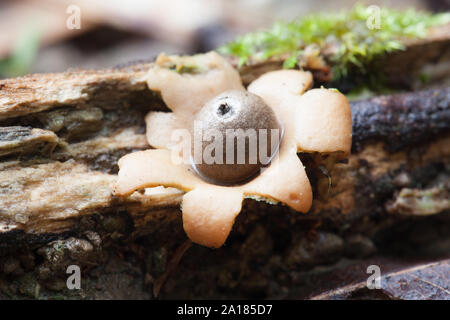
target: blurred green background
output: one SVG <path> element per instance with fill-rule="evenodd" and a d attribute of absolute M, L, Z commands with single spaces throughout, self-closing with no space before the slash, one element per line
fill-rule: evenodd
<path fill-rule="evenodd" d="M 127 1 L 79 0 L 22 0 L 8 1 L 2 0 L 0 6 L 0 78 L 20 76 L 28 73 L 65 71 L 70 68 L 105 68 L 133 61 L 149 61 L 161 52 L 172 53 L 191 53 L 209 51 L 232 39 L 237 35 L 268 27 L 276 21 L 293 19 L 313 12 L 349 9 L 357 2 L 366 5 L 388 6 L 393 8 L 402 9 L 412 8 L 435 12 L 450 11 L 450 2 L 445 0 L 356 1 L 352 0 L 333 1 L 329 0 L 188 0 L 131 0 Z M 71 28 L 66 25 L 73 25 L 77 12 L 72 10 L 74 6 L 79 9 L 80 28 Z"/>

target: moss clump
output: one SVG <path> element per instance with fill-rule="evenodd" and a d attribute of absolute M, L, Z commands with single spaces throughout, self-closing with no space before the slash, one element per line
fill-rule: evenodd
<path fill-rule="evenodd" d="M 333 67 L 334 80 L 346 76 L 350 67 L 356 67 L 363 73 L 367 64 L 377 56 L 396 50 L 405 49 L 400 39 L 407 38 L 418 38 L 426 36 L 426 32 L 430 27 L 450 22 L 450 13 L 438 14 L 431 14 L 414 10 L 400 11 L 384 8 L 380 10 L 379 28 L 368 28 L 367 21 L 373 21 L 374 11 L 358 3 L 351 11 L 335 13 L 324 13 L 312 14 L 290 22 L 278 22 L 269 30 L 252 33 L 239 37 L 234 41 L 219 48 L 220 53 L 229 55 L 239 58 L 239 67 L 251 61 L 262 62 L 270 58 L 280 58 L 285 60 L 284 68 L 293 68 L 299 66 L 299 60 L 308 45 L 317 45 L 321 49 L 322 55 L 325 50 L 329 52 L 326 57 Z"/>

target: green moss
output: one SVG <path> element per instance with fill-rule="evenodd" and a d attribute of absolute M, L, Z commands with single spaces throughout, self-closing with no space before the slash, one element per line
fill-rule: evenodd
<path fill-rule="evenodd" d="M 348 12 L 312 14 L 290 22 L 278 22 L 270 30 L 251 33 L 237 38 L 236 40 L 223 46 L 218 49 L 220 53 L 237 57 L 241 66 L 251 60 L 256 61 L 264 61 L 270 58 L 285 58 L 284 68 L 293 68 L 297 66 L 306 46 L 313 44 L 318 45 L 320 49 L 331 48 L 332 54 L 327 57 L 333 67 L 333 73 L 335 80 L 347 75 L 349 68 L 353 66 L 364 72 L 367 64 L 377 56 L 393 51 L 405 49 L 400 39 L 425 37 L 428 28 L 450 22 L 450 13 L 440 14 L 432 14 L 415 10 L 399 11 L 381 7 L 380 14 L 380 28 L 368 28 L 367 21 L 372 19 L 374 12 L 359 3 Z"/>

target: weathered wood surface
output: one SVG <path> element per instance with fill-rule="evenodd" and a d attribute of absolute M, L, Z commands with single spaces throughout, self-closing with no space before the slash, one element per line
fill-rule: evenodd
<path fill-rule="evenodd" d="M 378 283 L 370 283 L 374 286 L 369 289 L 366 281 L 359 282 L 335 289 L 329 291 L 316 296 L 310 297 L 314 300 L 324 300 L 363 299 L 378 299 L 429 300 L 450 300 L 450 282 L 448 278 L 450 277 L 450 260 L 441 260 L 443 261 L 406 266 L 396 266 L 398 270 L 389 272 L 383 272 Z"/>

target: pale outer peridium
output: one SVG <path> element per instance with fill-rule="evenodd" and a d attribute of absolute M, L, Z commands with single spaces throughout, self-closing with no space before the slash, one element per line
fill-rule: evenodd
<path fill-rule="evenodd" d="M 274 111 L 283 124 L 285 132 L 277 155 L 269 167 L 265 169 L 253 180 L 243 185 L 228 187 L 213 185 L 205 182 L 195 174 L 190 166 L 183 164 L 176 164 L 172 161 L 170 136 L 174 128 L 188 127 L 196 112 L 200 110 L 204 103 L 223 91 L 242 88 L 239 74 L 220 56 L 215 53 L 196 56 L 203 65 L 206 61 L 212 70 L 200 75 L 181 75 L 173 71 L 156 67 L 149 72 L 148 79 L 149 88 L 160 92 L 164 100 L 173 113 L 151 112 L 146 116 L 148 141 L 151 145 L 161 149 L 141 151 L 129 154 L 119 160 L 119 176 L 114 192 L 118 195 L 128 195 L 139 189 L 158 186 L 173 187 L 186 191 L 182 203 L 183 226 L 191 241 L 210 247 L 221 247 L 229 234 L 236 218 L 241 210 L 244 197 L 260 197 L 283 203 L 297 211 L 308 212 L 312 202 L 312 194 L 311 187 L 303 166 L 297 155 L 297 151 L 339 152 L 343 155 L 348 155 L 351 144 L 351 112 L 346 98 L 340 93 L 324 89 L 313 89 L 302 95 L 312 85 L 312 77 L 309 72 L 286 70 L 269 72 L 253 82 L 249 87 L 249 91 L 262 97 Z"/>

